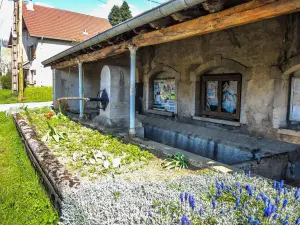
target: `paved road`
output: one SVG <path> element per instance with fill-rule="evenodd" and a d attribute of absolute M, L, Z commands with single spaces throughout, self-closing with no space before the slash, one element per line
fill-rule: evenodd
<path fill-rule="evenodd" d="M 2 111 L 6 111 L 12 108 L 19 108 L 19 107 L 24 105 L 25 106 L 26 106 L 31 109 L 36 108 L 48 106 L 51 106 L 52 104 L 52 102 L 35 102 L 33 103 L 22 103 L 6 104 L 0 104 L 0 112 Z"/>

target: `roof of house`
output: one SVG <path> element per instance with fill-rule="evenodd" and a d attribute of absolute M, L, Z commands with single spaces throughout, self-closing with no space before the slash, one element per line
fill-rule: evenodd
<path fill-rule="evenodd" d="M 23 18 L 26 26 L 29 32 L 30 36 L 47 38 L 63 40 L 70 41 L 82 41 L 90 38 L 112 27 L 111 26 L 107 19 L 91 16 L 73 12 L 38 5 L 34 5 L 34 11 L 28 10 L 25 3 L 23 3 Z M 86 29 L 86 34 L 83 33 Z"/>

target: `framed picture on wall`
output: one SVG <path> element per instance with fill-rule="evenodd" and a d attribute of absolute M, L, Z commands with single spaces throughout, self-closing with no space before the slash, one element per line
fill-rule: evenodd
<path fill-rule="evenodd" d="M 170 112 L 175 112 L 175 79 L 161 79 L 159 80 L 154 80 L 153 89 L 154 87 L 154 105 L 153 109 L 158 110 L 160 110 Z"/>

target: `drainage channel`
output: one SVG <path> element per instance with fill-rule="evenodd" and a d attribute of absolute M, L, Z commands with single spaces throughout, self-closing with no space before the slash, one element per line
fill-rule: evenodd
<path fill-rule="evenodd" d="M 246 143 L 246 141 L 240 139 L 237 135 L 237 143 L 233 143 L 234 138 L 228 141 L 206 136 L 206 134 L 181 132 L 177 129 L 169 129 L 165 128 L 156 124 L 143 123 L 144 138 L 193 153 L 216 161 L 221 163 L 226 164 L 245 171 L 250 171 L 261 176 L 277 180 L 284 179 L 293 182 L 300 180 L 300 174 L 290 173 L 289 153 L 300 147 L 300 146 L 291 144 L 274 141 L 264 140 L 257 140 L 254 142 L 252 137 L 248 138 L 253 145 L 245 144 L 244 146 L 240 143 Z M 279 149 L 283 147 L 286 151 Z M 274 152 L 273 152 L 269 149 L 274 149 Z M 280 145 L 275 149 L 276 145 Z M 187 131 L 189 125 L 187 125 Z M 241 136 L 241 138 L 246 138 Z"/>

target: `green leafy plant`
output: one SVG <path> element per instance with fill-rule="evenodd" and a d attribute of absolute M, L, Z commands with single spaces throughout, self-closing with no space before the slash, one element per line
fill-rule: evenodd
<path fill-rule="evenodd" d="M 172 157 L 166 159 L 164 163 L 162 165 L 164 168 L 169 170 L 174 169 L 187 169 L 188 167 L 188 161 L 187 157 L 186 157 L 180 152 L 175 153 L 177 154 L 172 155 Z"/>
<path fill-rule="evenodd" d="M 50 121 L 46 121 L 49 129 L 44 137 L 43 137 L 42 141 L 45 141 L 43 142 L 50 140 L 51 138 L 57 142 L 58 142 L 63 139 L 66 139 L 67 137 L 67 133 L 61 132 L 57 132 L 55 128 L 48 122 Z"/>

